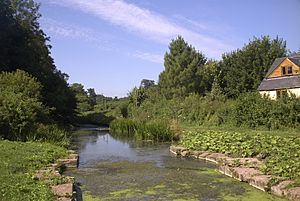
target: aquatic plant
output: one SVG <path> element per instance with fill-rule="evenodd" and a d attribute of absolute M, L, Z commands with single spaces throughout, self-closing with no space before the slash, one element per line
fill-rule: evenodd
<path fill-rule="evenodd" d="M 147 121 L 142 121 L 130 119 L 116 119 L 118 120 L 114 120 L 110 125 L 110 128 L 113 133 L 117 133 L 120 135 L 124 135 L 129 137 L 133 137 L 138 140 L 143 140 L 162 141 L 170 141 L 172 140 L 174 135 L 172 131 L 168 122 L 166 121 L 162 121 L 154 120 L 146 122 Z"/>

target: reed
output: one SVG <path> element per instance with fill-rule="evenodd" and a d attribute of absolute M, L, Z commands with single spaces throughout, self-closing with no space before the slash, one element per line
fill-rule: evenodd
<path fill-rule="evenodd" d="M 145 122 L 137 120 L 129 119 L 118 119 L 113 121 L 110 125 L 110 129 L 113 133 L 129 137 L 133 137 L 138 140 L 148 140 L 160 142 L 167 141 L 172 141 L 174 135 L 170 127 L 169 122 L 165 121 L 152 120 L 152 121 Z"/>

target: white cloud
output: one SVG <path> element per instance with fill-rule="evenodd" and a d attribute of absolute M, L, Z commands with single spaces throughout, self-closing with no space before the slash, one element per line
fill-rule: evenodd
<path fill-rule="evenodd" d="M 48 18 L 42 18 L 39 20 L 47 34 L 51 37 L 74 39 L 79 39 L 88 42 L 92 43 L 100 49 L 102 50 L 111 51 L 116 51 L 116 49 L 112 43 L 107 40 L 107 36 L 103 36 L 95 31 L 95 30 L 76 25 L 67 23 L 59 22 L 59 21 Z"/>
<path fill-rule="evenodd" d="M 163 64 L 163 59 L 164 61 L 163 55 L 159 54 L 152 53 L 146 52 L 137 52 L 133 53 L 127 53 L 131 56 L 152 62 L 156 63 Z"/>
<path fill-rule="evenodd" d="M 48 35 L 60 38 L 60 37 L 72 39 L 78 39 L 86 41 L 92 43 L 102 50 L 117 52 L 124 52 L 117 48 L 113 48 L 112 42 L 107 41 L 106 36 L 100 36 L 100 34 L 95 32 L 95 30 L 86 28 L 80 26 L 59 22 L 55 20 L 48 18 L 42 18 L 40 21 L 43 26 L 45 29 Z M 137 58 L 156 63 L 158 63 L 162 64 L 163 62 L 163 55 L 153 53 L 137 51 L 135 52 L 128 52 L 127 55 Z"/>
<path fill-rule="evenodd" d="M 47 1 L 61 6 L 73 8 L 95 16 L 112 24 L 122 27 L 131 32 L 133 32 L 145 38 L 153 40 L 167 45 L 173 37 L 174 39 L 177 35 L 181 35 L 190 43 L 210 57 L 217 58 L 223 53 L 234 48 L 230 45 L 226 44 L 222 41 L 215 38 L 207 34 L 205 34 L 188 29 L 175 23 L 173 20 L 144 8 L 139 7 L 122 0 L 45 0 Z"/>

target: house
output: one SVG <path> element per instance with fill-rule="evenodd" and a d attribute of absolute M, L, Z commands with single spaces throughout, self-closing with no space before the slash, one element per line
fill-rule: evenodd
<path fill-rule="evenodd" d="M 274 62 L 269 69 L 265 77 L 258 88 L 259 93 L 263 95 L 268 95 L 272 99 L 276 99 L 289 94 L 294 94 L 298 97 L 300 97 L 300 54 L 294 56 L 288 57 L 276 58 Z"/>

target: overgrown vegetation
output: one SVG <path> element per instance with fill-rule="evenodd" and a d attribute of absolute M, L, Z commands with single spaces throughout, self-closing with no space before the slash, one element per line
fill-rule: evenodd
<path fill-rule="evenodd" d="M 24 141 L 35 140 L 46 141 L 62 145 L 67 146 L 69 141 L 68 138 L 69 137 L 68 132 L 56 125 L 51 120 L 50 113 L 50 109 L 43 104 L 41 99 L 42 99 L 41 93 L 42 87 L 40 83 L 36 79 L 25 72 L 18 69 L 16 72 L 8 73 L 4 72 L 0 74 L 0 138 L 12 140 L 17 140 Z"/>
<path fill-rule="evenodd" d="M 300 140 L 298 137 L 266 135 L 258 133 L 256 134 L 250 134 L 235 132 L 208 131 L 196 132 L 189 131 L 184 134 L 180 142 L 184 146 L 190 149 L 195 150 L 209 151 L 228 154 L 237 157 L 257 157 L 263 160 L 264 164 L 260 169 L 266 174 L 275 175 L 295 179 L 300 178 Z"/>
<path fill-rule="evenodd" d="M 110 128 L 112 132 L 120 135 L 124 135 L 130 137 L 134 137 L 135 139 L 142 140 L 148 140 L 160 142 L 165 141 L 170 141 L 173 139 L 174 135 L 174 131 L 172 131 L 170 127 L 168 122 L 160 121 L 141 121 L 129 119 L 118 119 L 114 121 L 110 124 Z"/>
<path fill-rule="evenodd" d="M 66 155 L 65 149 L 48 143 L 44 143 L 28 142 L 24 143 L 22 142 L 18 142 L 6 141 L 2 140 L 0 143 L 0 169 L 1 173 L 0 176 L 0 200 L 6 200 L 15 201 L 28 200 L 37 201 L 35 200 L 45 201 L 54 200 L 55 198 L 46 184 L 36 180 L 35 181 L 33 176 L 35 171 L 47 165 L 55 160 Z"/>

